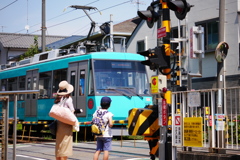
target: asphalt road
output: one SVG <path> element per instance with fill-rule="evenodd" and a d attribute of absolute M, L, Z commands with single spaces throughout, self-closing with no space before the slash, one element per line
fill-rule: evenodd
<path fill-rule="evenodd" d="M 147 141 L 141 140 L 134 141 L 132 140 L 126 140 L 122 141 L 113 141 L 112 146 L 112 150 L 110 153 L 109 160 L 149 160 L 149 149 Z M 16 149 L 16 160 L 53 160 L 55 159 L 54 152 L 55 147 L 55 143 L 29 143 L 27 144 L 17 144 Z M 67 159 L 69 160 L 89 160 L 93 159 L 94 151 L 95 153 L 96 142 L 82 142 L 78 143 L 74 143 L 73 151 L 73 155 L 72 156 Z M 13 158 L 12 145 L 8 145 L 8 160 L 12 160 Z M 103 155 L 102 153 L 99 159 L 100 160 L 101 160 Z M 156 160 L 158 159 L 157 157 Z"/>

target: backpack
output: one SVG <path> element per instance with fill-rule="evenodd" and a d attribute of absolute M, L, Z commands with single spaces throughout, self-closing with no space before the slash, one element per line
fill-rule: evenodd
<path fill-rule="evenodd" d="M 108 123 L 106 124 L 104 123 L 103 116 L 107 113 L 109 112 L 107 111 L 102 112 L 99 110 L 97 110 L 96 115 L 95 119 L 94 117 L 91 123 L 91 133 L 92 131 L 93 135 L 97 135 L 99 136 L 104 134 L 106 127 Z"/>

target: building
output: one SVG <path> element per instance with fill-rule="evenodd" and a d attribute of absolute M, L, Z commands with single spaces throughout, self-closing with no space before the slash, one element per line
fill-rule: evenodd
<path fill-rule="evenodd" d="M 190 31 L 193 26 L 200 26 L 204 28 L 204 57 L 202 60 L 202 70 L 201 77 L 196 77 L 188 78 L 188 76 L 181 74 L 181 86 L 187 86 L 187 82 L 192 82 L 192 85 L 188 86 L 189 88 L 196 89 L 216 88 L 219 84 L 217 77 L 219 75 L 217 71 L 219 64 L 216 60 L 215 53 L 216 48 L 219 43 L 219 34 L 224 35 L 224 40 L 229 46 L 228 53 L 224 61 L 224 71 L 221 77 L 225 79 L 224 86 L 229 87 L 238 86 L 240 83 L 240 72 L 239 67 L 240 63 L 239 46 L 239 39 L 240 1 L 238 0 L 225 1 L 225 4 L 221 6 L 226 10 L 220 10 L 219 0 L 210 0 L 212 1 L 204 0 L 201 1 L 197 0 L 187 0 L 188 3 L 193 6 L 187 14 L 186 18 L 182 20 L 178 19 L 175 14 L 174 11 L 170 10 L 170 14 L 171 38 L 181 38 L 187 40 L 185 43 L 181 42 L 182 53 L 180 57 L 181 62 L 181 72 L 185 71 L 189 75 L 197 75 L 200 71 L 198 58 L 191 58 L 192 51 L 190 47 L 191 36 Z M 145 20 L 143 20 L 135 29 L 127 44 L 127 52 L 141 51 L 156 47 L 157 45 L 157 21 L 152 28 L 149 28 Z M 225 16 L 225 22 L 224 24 L 225 30 L 220 33 L 219 29 L 220 23 L 220 13 Z M 171 39 L 171 49 L 176 51 L 178 44 L 174 39 Z M 176 75 L 172 74 L 170 86 L 176 86 Z M 178 37 L 178 26 L 180 29 L 180 37 Z M 172 57 L 170 62 L 173 62 Z M 176 67 L 174 72 L 177 72 Z"/>
<path fill-rule="evenodd" d="M 32 46 L 30 45 L 34 45 L 34 36 L 37 36 L 38 38 L 38 43 L 39 49 L 41 46 L 41 35 L 20 34 L 16 33 L 0 33 L 0 64 L 8 64 L 10 59 L 11 59 L 24 53 Z M 47 45 L 66 38 L 68 37 L 64 36 L 46 36 L 46 43 Z"/>

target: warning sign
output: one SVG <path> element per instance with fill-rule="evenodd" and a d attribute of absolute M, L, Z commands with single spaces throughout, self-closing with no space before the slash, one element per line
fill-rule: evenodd
<path fill-rule="evenodd" d="M 183 138 L 184 136 L 184 146 L 195 147 L 202 147 L 203 145 L 203 139 L 202 132 L 203 134 L 202 125 L 202 117 L 188 117 L 184 118 L 184 127 L 183 129 L 184 133 Z"/>
<path fill-rule="evenodd" d="M 175 118 L 175 125 L 178 125 L 176 126 L 180 125 L 180 115 L 176 115 Z"/>
<path fill-rule="evenodd" d="M 175 119 L 175 124 L 173 130 L 173 144 L 177 146 L 181 146 L 182 142 L 182 138 L 181 125 L 181 116 L 180 114 L 176 114 L 174 115 Z"/>
<path fill-rule="evenodd" d="M 158 84 L 159 83 L 158 80 L 158 76 L 152 76 L 151 79 L 151 93 L 154 94 L 158 94 L 159 93 Z"/>

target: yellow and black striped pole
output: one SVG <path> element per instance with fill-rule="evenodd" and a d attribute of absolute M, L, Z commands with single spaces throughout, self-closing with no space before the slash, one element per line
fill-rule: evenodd
<path fill-rule="evenodd" d="M 170 23 L 170 11 L 168 7 L 167 2 L 163 1 L 165 0 L 160 0 L 160 3 L 162 3 L 162 27 L 165 27 L 166 29 L 166 37 L 163 37 L 163 45 L 165 46 L 165 50 L 166 58 L 168 65 L 170 67 L 170 56 L 172 52 L 173 54 L 173 52 L 170 47 L 170 30 L 171 32 Z M 171 68 L 167 68 L 166 67 L 163 71 L 163 73 L 167 74 L 167 79 L 170 79 L 171 77 Z"/>
<path fill-rule="evenodd" d="M 181 64 L 179 63 L 181 63 L 179 55 L 177 55 L 177 61 L 176 62 L 178 70 L 177 68 L 176 73 L 176 85 L 178 86 L 182 85 L 180 83 L 181 77 L 180 79 L 181 71 Z M 182 53 L 177 53 L 180 54 Z"/>

